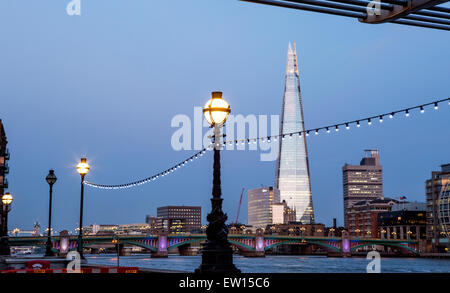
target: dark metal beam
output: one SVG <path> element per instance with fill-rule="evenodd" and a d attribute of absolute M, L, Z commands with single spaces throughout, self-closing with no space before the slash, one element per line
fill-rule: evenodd
<path fill-rule="evenodd" d="M 450 21 L 446 20 L 439 19 L 435 19 L 427 17 L 415 15 L 410 15 L 403 17 L 403 19 L 410 19 L 410 20 L 426 22 L 432 23 L 441 24 L 445 25 L 450 26 Z"/>
<path fill-rule="evenodd" d="M 357 7 L 345 4 L 331 3 L 330 2 L 332 1 L 327 1 L 307 0 L 283 0 L 287 2 L 292 2 L 294 3 L 311 5 L 330 8 L 335 9 L 350 11 L 357 12 L 366 13 L 366 9 L 361 7 Z"/>
<path fill-rule="evenodd" d="M 405 25 L 416 26 L 420 27 L 437 29 L 441 30 L 445 30 L 450 31 L 450 27 L 443 26 L 439 25 L 435 25 L 433 24 L 416 22 L 416 21 L 405 20 L 399 19 L 401 20 L 395 20 L 390 22 L 393 23 Z"/>
<path fill-rule="evenodd" d="M 425 10 L 421 10 L 419 11 L 413 13 L 413 14 L 426 16 L 433 17 L 437 18 L 450 19 L 450 14 L 447 14 L 441 13 Z"/>
<path fill-rule="evenodd" d="M 358 6 L 360 6 L 367 7 L 370 2 L 366 1 L 358 0 L 328 0 L 326 1 L 342 3 Z M 393 10 L 393 6 L 391 4 L 381 3 L 380 5 L 381 9 L 386 10 L 392 11 Z"/>
<path fill-rule="evenodd" d="M 379 2 L 383 2 L 395 5 L 407 6 L 408 5 L 408 1 L 402 0 L 382 0 Z"/>
<path fill-rule="evenodd" d="M 301 10 L 310 11 L 328 14 L 337 15 L 348 17 L 357 18 L 366 18 L 366 13 L 339 10 L 320 7 L 302 4 L 297 4 L 277 1 L 271 0 L 240 0 L 242 1 L 260 4 L 264 4 L 274 6 L 294 9 Z"/>
<path fill-rule="evenodd" d="M 426 8 L 426 10 L 436 11 L 439 12 L 450 13 L 450 8 L 443 7 L 437 6 L 433 7 Z"/>

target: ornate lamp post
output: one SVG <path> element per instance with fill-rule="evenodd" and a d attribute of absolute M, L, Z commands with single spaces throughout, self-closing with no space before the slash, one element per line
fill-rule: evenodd
<path fill-rule="evenodd" d="M 0 255 L 6 256 L 11 254 L 10 253 L 9 240 L 8 233 L 7 218 L 9 210 L 10 211 L 13 198 L 9 192 L 8 192 L 3 195 L 1 199 L 2 205 L 2 221 L 0 247 Z"/>
<path fill-rule="evenodd" d="M 46 251 L 45 256 L 50 257 L 48 256 L 53 256 L 54 254 L 52 250 L 51 233 L 52 230 L 51 225 L 51 221 L 52 201 L 52 187 L 55 182 L 56 182 L 57 178 L 54 173 L 54 170 L 49 170 L 49 174 L 47 175 L 46 180 L 49 185 L 49 209 L 48 236 L 46 246 Z"/>
<path fill-rule="evenodd" d="M 206 231 L 207 237 L 206 243 L 203 245 L 202 254 L 202 264 L 196 270 L 197 273 L 208 273 L 212 272 L 225 273 L 239 273 L 240 271 L 233 265 L 233 252 L 230 244 L 227 239 L 228 233 L 228 229 L 225 223 L 227 219 L 227 215 L 222 210 L 221 186 L 220 175 L 220 150 L 222 146 L 220 138 L 221 137 L 220 130 L 227 118 L 230 112 L 230 106 L 222 97 L 222 92 L 213 92 L 212 97 L 205 105 L 203 112 L 205 117 L 208 122 L 214 129 L 214 148 L 213 183 L 211 204 L 212 208 L 211 212 L 206 216 L 209 223 Z"/>
<path fill-rule="evenodd" d="M 84 188 L 84 179 L 85 175 L 89 172 L 90 167 L 88 163 L 86 162 L 86 158 L 81 158 L 81 160 L 79 164 L 78 164 L 76 168 L 81 177 L 81 186 L 80 207 L 80 215 L 79 226 L 78 243 L 77 250 L 80 255 L 80 258 L 84 259 L 83 252 L 83 231 L 82 226 L 83 214 L 83 210 Z"/>

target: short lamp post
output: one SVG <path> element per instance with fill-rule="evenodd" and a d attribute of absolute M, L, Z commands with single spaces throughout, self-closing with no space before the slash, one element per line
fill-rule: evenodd
<path fill-rule="evenodd" d="M 2 207 L 2 219 L 1 228 L 0 251 L 0 255 L 7 256 L 11 255 L 10 254 L 10 250 L 8 232 L 8 227 L 7 222 L 8 214 L 11 208 L 11 206 L 13 199 L 12 195 L 8 192 L 3 195 L 1 199 Z"/>
<path fill-rule="evenodd" d="M 116 246 L 117 260 L 117 267 L 120 267 L 120 249 L 119 236 L 115 233 L 114 232 L 112 243 Z"/>
<path fill-rule="evenodd" d="M 51 224 L 52 201 L 52 188 L 57 179 L 56 175 L 54 174 L 54 170 L 49 170 L 49 174 L 46 176 L 46 180 L 49 185 L 49 207 L 48 228 L 48 235 L 47 239 L 45 256 L 47 257 L 54 256 L 54 254 L 52 250 L 51 231 L 52 231 Z"/>
<path fill-rule="evenodd" d="M 358 234 L 362 231 L 360 229 L 356 229 L 355 231 L 356 235 L 357 240 L 358 239 L 360 235 Z"/>
<path fill-rule="evenodd" d="M 333 237 L 334 239 L 334 234 L 335 230 L 336 229 L 332 228 L 330 230 L 329 228 L 329 233 L 332 239 Z"/>
<path fill-rule="evenodd" d="M 214 154 L 213 177 L 212 200 L 211 198 L 212 211 L 206 216 L 209 223 L 206 231 L 207 239 L 202 248 L 202 263 L 196 270 L 197 273 L 239 273 L 240 271 L 233 265 L 233 251 L 228 240 L 228 229 L 225 223 L 227 219 L 227 215 L 222 210 L 221 186 L 220 173 L 220 150 L 222 146 L 220 130 L 227 118 L 230 112 L 230 106 L 222 97 L 222 92 L 213 92 L 212 97 L 205 105 L 203 112 L 207 121 L 214 130 Z"/>
<path fill-rule="evenodd" d="M 81 259 L 84 259 L 83 252 L 83 222 L 82 224 L 83 216 L 83 210 L 84 188 L 84 181 L 85 175 L 89 172 L 90 168 L 89 164 L 86 162 L 86 158 L 81 158 L 81 160 L 79 164 L 78 164 L 76 168 L 81 177 L 81 185 L 80 206 L 80 215 L 79 226 L 78 243 L 77 250 L 79 254 Z"/>
<path fill-rule="evenodd" d="M 413 234 L 413 232 L 409 230 L 408 232 L 407 230 L 407 240 L 409 241 L 411 237 L 411 234 Z"/>

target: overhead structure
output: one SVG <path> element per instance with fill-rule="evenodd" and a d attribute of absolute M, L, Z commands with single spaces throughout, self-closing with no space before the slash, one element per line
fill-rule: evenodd
<path fill-rule="evenodd" d="M 239 0 L 242 1 L 294 9 L 355 18 L 364 23 L 374 24 L 385 23 L 392 23 L 450 31 L 450 9 L 439 5 L 449 1 L 437 0 L 385 0 L 381 1 L 355 0 Z"/>

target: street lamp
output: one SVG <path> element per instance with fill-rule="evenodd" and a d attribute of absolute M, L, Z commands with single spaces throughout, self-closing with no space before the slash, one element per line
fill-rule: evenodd
<path fill-rule="evenodd" d="M 228 229 L 225 223 L 227 219 L 227 215 L 222 210 L 221 186 L 220 175 L 220 160 L 221 138 L 220 130 L 227 118 L 230 112 L 230 106 L 222 97 L 222 92 L 213 92 L 212 97 L 205 105 L 203 111 L 205 118 L 214 130 L 214 154 L 213 177 L 213 183 L 211 204 L 212 208 L 211 212 L 206 216 L 209 223 L 207 230 L 206 229 L 207 239 L 202 250 L 202 264 L 195 271 L 199 273 L 216 272 L 236 273 L 241 272 L 233 265 L 233 251 L 227 238 L 228 234 Z"/>
<path fill-rule="evenodd" d="M 359 229 L 357 229 L 355 230 L 356 234 L 357 239 L 359 236 L 359 234 L 361 230 Z"/>
<path fill-rule="evenodd" d="M 112 243 L 116 245 L 117 259 L 117 267 L 120 267 L 120 250 L 119 237 L 116 232 L 115 234 L 114 232 Z"/>
<path fill-rule="evenodd" d="M 84 258 L 83 255 L 83 241 L 82 237 L 83 231 L 82 227 L 83 211 L 84 188 L 84 179 L 85 175 L 89 172 L 90 167 L 88 163 L 86 162 L 86 158 L 81 158 L 81 160 L 79 164 L 78 164 L 76 168 L 81 177 L 81 186 L 80 207 L 80 215 L 79 226 L 78 243 L 77 250 L 80 255 L 80 258 Z"/>
<path fill-rule="evenodd" d="M 411 234 L 413 234 L 413 232 L 411 231 L 407 231 L 407 240 L 410 240 Z"/>
<path fill-rule="evenodd" d="M 330 231 L 328 232 L 331 232 L 331 238 L 335 237 L 334 236 L 335 229 L 333 228 L 332 228 L 328 230 Z"/>
<path fill-rule="evenodd" d="M 301 235 L 303 239 L 305 237 L 305 233 L 306 229 L 305 227 L 301 227 L 300 229 L 301 231 Z"/>
<path fill-rule="evenodd" d="M 1 199 L 2 205 L 2 219 L 1 230 L 0 251 L 0 255 L 10 255 L 10 251 L 8 235 L 7 216 L 7 215 L 11 208 L 11 204 L 13 200 L 13 199 L 12 195 L 8 192 L 3 195 Z"/>
<path fill-rule="evenodd" d="M 52 188 L 57 179 L 56 175 L 54 174 L 54 170 L 49 170 L 49 174 L 46 176 L 46 180 L 49 185 L 49 207 L 48 232 L 48 236 L 46 246 L 46 251 L 45 256 L 49 257 L 54 255 L 52 251 L 51 234 L 51 220 L 52 200 Z"/>

